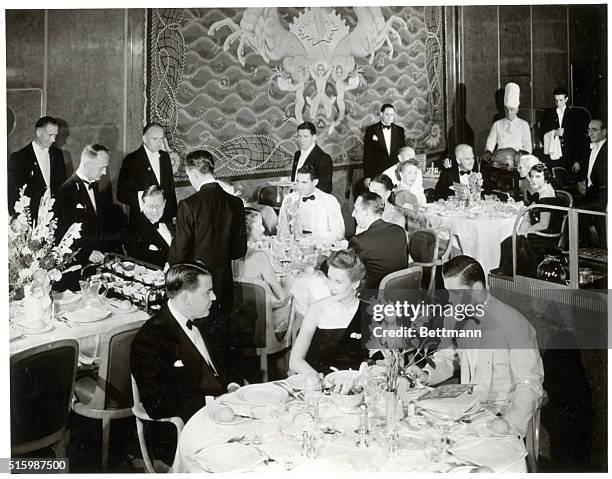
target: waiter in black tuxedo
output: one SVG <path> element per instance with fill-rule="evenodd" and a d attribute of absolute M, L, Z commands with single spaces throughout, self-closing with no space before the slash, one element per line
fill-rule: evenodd
<path fill-rule="evenodd" d="M 198 260 L 204 262 L 210 270 L 215 294 L 223 316 L 227 317 L 231 311 L 233 300 L 233 279 L 231 261 L 243 257 L 246 253 L 246 227 L 243 202 L 238 198 L 224 191 L 214 178 L 214 159 L 208 151 L 197 150 L 188 154 L 185 160 L 186 173 L 196 193 L 180 202 L 177 215 L 176 232 L 167 258 L 170 265 L 181 262 Z"/>
<path fill-rule="evenodd" d="M 163 216 L 164 220 L 171 220 L 176 216 L 177 206 L 172 166 L 169 154 L 163 150 L 164 143 L 164 130 L 162 126 L 156 123 L 148 123 L 143 130 L 143 145 L 137 150 L 127 155 L 124 160 L 118 177 L 117 194 L 118 201 L 130 206 L 130 219 L 133 220 L 140 210 L 139 205 L 139 196 L 148 186 L 157 185 L 163 189 L 166 199 L 166 205 Z"/>
<path fill-rule="evenodd" d="M 365 132 L 364 143 L 363 162 L 364 184 L 366 190 L 370 179 L 382 173 L 388 168 L 398 163 L 398 153 L 400 149 L 406 145 L 404 130 L 403 128 L 393 123 L 395 114 L 395 110 L 392 104 L 383 104 L 380 111 L 380 121 L 367 127 Z"/>
<path fill-rule="evenodd" d="M 166 305 L 144 324 L 133 340 L 131 346 L 131 372 L 139 389 L 142 403 L 149 416 L 155 419 L 165 417 L 180 416 L 185 422 L 206 404 L 206 396 L 216 396 L 236 390 L 239 386 L 230 380 L 240 380 L 231 365 L 231 357 L 222 350 L 211 334 L 208 326 L 210 306 L 215 297 L 211 275 L 205 266 L 198 262 L 174 264 L 166 273 L 166 291 L 169 299 Z"/>
<path fill-rule="evenodd" d="M 77 261 L 83 266 L 89 263 L 101 263 L 104 259 L 104 252 L 119 251 L 119 218 L 115 212 L 110 188 L 99 192 L 98 181 L 106 172 L 109 162 L 109 149 L 103 145 L 93 144 L 86 146 L 81 155 L 81 159 L 77 171 L 66 180 L 57 191 L 54 207 L 55 215 L 58 220 L 55 241 L 59 242 L 69 228 L 76 223 L 81 223 L 80 238 L 74 241 L 73 248 L 79 250 L 76 256 Z M 60 287 L 74 289 L 77 284 L 78 277 L 64 276 Z"/>
<path fill-rule="evenodd" d="M 30 211 L 32 219 L 37 217 L 40 201 L 46 189 L 50 187 L 51 195 L 54 196 L 62 183 L 66 180 L 66 172 L 63 154 L 61 150 L 53 146 L 59 131 L 58 121 L 48 115 L 39 119 L 35 125 L 35 137 L 32 142 L 16 152 L 12 153 L 8 161 L 8 174 L 7 178 L 9 215 L 14 215 L 14 205 L 19 197 L 19 190 L 25 185 L 25 195 L 31 198 Z"/>
<path fill-rule="evenodd" d="M 455 149 L 455 156 L 456 162 L 453 163 L 451 167 L 442 171 L 435 187 L 434 200 L 442 199 L 446 200 L 450 196 L 455 196 L 453 183 L 461 183 L 467 186 L 469 185 L 469 175 L 473 172 L 478 172 L 478 168 L 475 164 L 473 151 L 472 147 L 466 144 L 458 144 Z M 491 189 L 490 178 L 486 171 L 482 170 L 482 176 L 483 182 L 482 189 L 484 193 L 488 193 Z"/>
<path fill-rule="evenodd" d="M 546 162 L 549 169 L 557 166 L 565 168 L 569 172 L 579 173 L 580 169 L 580 156 L 586 145 L 586 136 L 585 134 L 586 124 L 583 111 L 567 106 L 568 97 L 568 93 L 566 89 L 562 87 L 558 87 L 553 92 L 556 108 L 547 110 L 544 113 L 541 124 L 541 133 L 542 137 L 547 133 L 553 131 L 552 135 L 559 138 L 561 146 L 562 157 L 556 160 L 552 160 L 547 157 Z"/>
<path fill-rule="evenodd" d="M 577 202 L 578 207 L 605 212 L 607 208 L 607 165 L 608 161 L 607 150 L 607 127 L 604 121 L 598 119 L 594 119 L 589 122 L 588 130 L 591 146 L 588 161 L 584 161 L 580 169 L 582 180 L 578 185 L 579 189 L 585 196 Z"/>
<path fill-rule="evenodd" d="M 141 200 L 141 210 L 135 217 L 132 223 L 126 232 L 125 247 L 130 256 L 163 268 L 167 261 L 168 254 L 174 233 L 174 229 L 171 222 L 162 218 L 166 202 L 164 192 L 158 185 L 151 185 L 144 190 Z"/>
<path fill-rule="evenodd" d="M 292 181 L 296 181 L 296 175 L 298 170 L 303 166 L 308 164 L 313 166 L 319 179 L 318 188 L 326 193 L 332 194 L 332 183 L 333 167 L 331 157 L 320 148 L 316 143 L 316 128 L 312 122 L 306 122 L 301 124 L 297 127 L 297 131 L 300 150 L 294 154 L 291 177 Z"/>

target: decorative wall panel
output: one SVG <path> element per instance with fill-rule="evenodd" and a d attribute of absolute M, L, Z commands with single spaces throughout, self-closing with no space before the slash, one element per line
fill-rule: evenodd
<path fill-rule="evenodd" d="M 331 155 L 335 166 L 358 164 L 362 155 L 362 137 L 365 126 L 378 120 L 378 113 L 382 103 L 393 103 L 397 112 L 396 122 L 404 125 L 409 143 L 428 152 L 444 150 L 445 117 L 444 7 L 363 7 L 307 8 L 186 9 L 151 9 L 148 18 L 147 119 L 160 122 L 165 128 L 172 147 L 183 154 L 198 148 L 210 149 L 217 159 L 217 175 L 227 177 L 271 176 L 288 171 L 295 148 L 295 127 L 305 120 L 316 124 L 319 145 Z"/>

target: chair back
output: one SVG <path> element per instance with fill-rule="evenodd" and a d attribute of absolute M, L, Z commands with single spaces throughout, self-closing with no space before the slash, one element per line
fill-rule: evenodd
<path fill-rule="evenodd" d="M 409 254 L 413 261 L 420 264 L 422 266 L 433 266 L 438 258 L 439 238 L 435 231 L 426 229 L 418 229 L 411 233 L 409 238 L 408 249 Z"/>
<path fill-rule="evenodd" d="M 556 189 L 555 194 L 556 197 L 559 202 L 559 206 L 568 207 L 572 207 L 573 205 L 573 198 L 571 194 L 569 192 L 561 190 L 557 190 Z"/>
<path fill-rule="evenodd" d="M 260 204 L 278 208 L 282 205 L 282 191 L 279 191 L 279 187 L 270 185 L 266 185 L 261 187 L 258 192 L 257 197 L 257 202 Z"/>
<path fill-rule="evenodd" d="M 72 339 L 66 339 L 34 347 L 16 354 L 10 358 L 10 382 L 11 444 L 14 446 L 39 440 L 59 432 L 65 427 L 69 413 L 74 389 L 75 377 L 78 360 L 78 342 Z"/>
<path fill-rule="evenodd" d="M 262 280 L 240 277 L 234 278 L 234 306 L 231 321 L 231 331 L 232 339 L 237 342 L 234 344 L 239 348 L 266 348 L 266 330 L 268 319 L 272 319 L 272 308 L 270 295 Z"/>
<path fill-rule="evenodd" d="M 404 301 L 413 302 L 418 301 L 420 295 L 422 276 L 423 270 L 421 266 L 411 266 L 409 267 L 389 274 L 382 279 L 379 288 L 379 299 L 388 302 Z"/>
<path fill-rule="evenodd" d="M 552 176 L 558 181 L 559 185 L 563 188 L 570 184 L 570 180 L 569 173 L 564 167 L 552 167 Z"/>
<path fill-rule="evenodd" d="M 98 386 L 96 392 L 104 395 L 103 409 L 121 409 L 133 407 L 132 396 L 132 390 L 130 382 L 130 357 L 132 341 L 140 329 L 140 325 L 136 327 L 132 324 L 118 326 L 105 335 L 103 351 L 103 362 L 100 366 Z M 101 385 L 104 389 L 100 390 Z"/>

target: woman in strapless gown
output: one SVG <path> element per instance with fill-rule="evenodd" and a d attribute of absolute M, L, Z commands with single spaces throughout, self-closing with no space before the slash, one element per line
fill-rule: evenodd
<path fill-rule="evenodd" d="M 367 359 L 368 353 L 361 343 L 362 319 L 367 319 L 366 309 L 367 305 L 359 300 L 357 293 L 361 281 L 365 275 L 365 266 L 351 249 L 333 252 L 328 259 L 328 276 L 331 295 L 314 303 L 309 307 L 298 335 L 290 357 L 289 368 L 296 373 L 329 373 L 332 366 L 338 369 L 358 369 L 362 361 Z"/>

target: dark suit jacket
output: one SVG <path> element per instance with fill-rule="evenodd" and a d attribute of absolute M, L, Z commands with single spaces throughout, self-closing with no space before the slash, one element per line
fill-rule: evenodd
<path fill-rule="evenodd" d="M 373 178 L 398 162 L 398 151 L 406 145 L 405 138 L 404 129 L 396 124 L 391 124 L 391 154 L 388 152 L 383 133 L 382 122 L 368 126 L 365 133 L 364 142 L 363 164 L 364 178 Z"/>
<path fill-rule="evenodd" d="M 206 395 L 217 396 L 226 392 L 227 383 L 238 379 L 227 365 L 227 360 L 211 335 L 207 333 L 205 324 L 199 328 L 212 361 L 220 376 L 215 376 L 214 371 L 208 364 L 165 305 L 162 309 L 146 322 L 134 338 L 131 347 L 131 372 L 138 386 L 143 406 L 149 415 L 155 419 L 164 417 L 179 416 L 186 422 L 192 415 L 204 406 Z M 180 361 L 182 366 L 176 363 Z"/>
<path fill-rule="evenodd" d="M 562 127 L 564 128 L 564 134 L 560 138 L 563 157 L 573 162 L 580 159 L 581 153 L 588 143 L 586 132 L 586 128 L 588 124 L 588 118 L 583 111 L 567 106 L 564 113 L 563 118 L 562 125 L 559 125 L 558 117 L 555 109 L 546 110 L 543 115 L 540 130 L 542 136 L 549 131 Z"/>
<path fill-rule="evenodd" d="M 129 228 L 126 230 L 124 243 L 127 251 L 130 256 L 164 268 L 163 267 L 167 261 L 169 249 L 169 246 L 164 239 L 159 233 L 156 225 L 152 224 L 141 211 L 133 220 Z M 174 229 L 170 221 L 163 221 L 166 225 L 171 233 L 174 234 Z"/>
<path fill-rule="evenodd" d="M 608 160 L 607 147 L 608 143 L 607 139 L 598 153 L 593 166 L 591 174 L 592 185 L 587 189 L 583 207 L 588 208 L 594 208 L 600 211 L 606 211 L 607 203 L 607 181 L 608 177 L 607 172 L 607 166 Z M 588 165 L 588 155 L 586 161 L 581 167 L 582 179 L 587 183 Z"/>
<path fill-rule="evenodd" d="M 201 260 L 209 267 L 213 281 L 213 287 L 218 303 L 225 312 L 231 312 L 233 293 L 233 282 L 231 260 L 243 257 L 246 252 L 246 227 L 243 203 L 240 199 L 226 192 L 216 183 L 207 183 L 202 186 L 198 192 L 180 202 L 178 209 L 175 235 L 168 256 L 169 265 L 184 261 Z"/>
<path fill-rule="evenodd" d="M 454 196 L 455 192 L 449 188 L 456 182 L 460 182 L 459 166 L 454 162 L 452 167 L 442 171 L 436 184 L 434 194 L 434 201 L 441 199 L 446 199 L 450 196 Z M 483 168 L 482 175 L 483 181 L 482 191 L 487 194 L 491 191 L 491 185 L 490 176 L 486 168 Z M 478 168 L 475 163 L 473 170 L 477 172 Z"/>
<path fill-rule="evenodd" d="M 117 190 L 117 196 L 118 200 L 131 207 L 130 217 L 133 219 L 139 211 L 138 192 L 143 190 L 152 185 L 159 185 L 164 191 L 166 199 L 166 204 L 163 219 L 171 219 L 176 216 L 177 206 L 172 167 L 169 155 L 164 151 L 160 151 L 160 177 L 161 185 L 157 180 L 149 161 L 144 145 L 137 150 L 127 155 L 123 161 L 118 179 Z"/>
<path fill-rule="evenodd" d="M 19 189 L 26 185 L 25 194 L 31 198 L 31 216 L 33 220 L 37 215 L 40 201 L 47 187 L 43 177 L 31 142 L 30 143 L 18 151 L 12 153 L 8 161 L 8 178 L 7 176 L 9 214 L 14 215 L 14 205 L 19 197 Z M 49 147 L 50 167 L 50 189 L 53 197 L 60 186 L 66 179 L 66 172 L 63 154 L 59 148 Z"/>
<path fill-rule="evenodd" d="M 408 263 L 408 251 L 406 231 L 398 225 L 386 222 L 380 218 L 372 223 L 367 230 L 355 236 L 349 240 L 349 245 L 366 265 L 366 289 L 378 289 L 382 279 L 388 274 L 407 267 Z"/>
<path fill-rule="evenodd" d="M 81 248 L 77 255 L 77 261 L 83 265 L 87 264 L 92 250 L 98 250 L 102 252 L 119 251 L 119 244 L 120 220 L 114 210 L 112 199 L 112 193 L 109 189 L 100 192 L 95 186 L 95 193 L 97 212 L 93 207 L 84 183 L 75 173 L 64 182 L 57 191 L 54 209 L 57 220 L 56 241 L 59 242 L 72 223 L 82 223 L 80 237 L 73 244 L 73 249 Z"/>
<path fill-rule="evenodd" d="M 330 194 L 332 193 L 332 182 L 333 168 L 331 156 L 324 152 L 316 143 L 315 146 L 306 159 L 304 165 L 310 164 L 314 167 L 319 177 L 318 188 L 323 191 Z M 294 154 L 294 158 L 292 168 L 292 181 L 295 181 L 297 171 L 297 167 L 300 156 L 300 152 L 299 150 Z"/>

